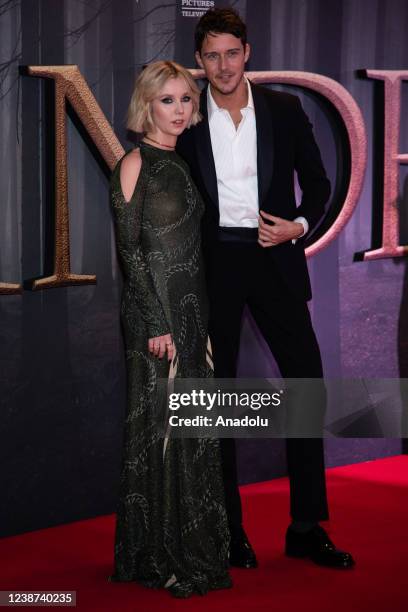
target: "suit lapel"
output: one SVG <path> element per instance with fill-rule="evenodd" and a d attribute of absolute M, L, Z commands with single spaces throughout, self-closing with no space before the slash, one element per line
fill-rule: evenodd
<path fill-rule="evenodd" d="M 257 137 L 257 158 L 258 180 L 258 186 L 259 206 L 262 206 L 265 199 L 272 180 L 274 155 L 273 132 L 273 123 L 271 109 L 262 88 L 251 83 L 252 92 L 255 110 Z"/>
<path fill-rule="evenodd" d="M 194 130 L 195 145 L 197 151 L 198 163 L 202 178 L 210 198 L 214 204 L 218 209 L 218 192 L 216 172 L 212 149 L 210 133 L 208 121 L 207 100 L 207 87 L 205 87 L 201 93 L 200 100 L 200 111 L 203 117 L 202 121 L 198 123 Z"/>

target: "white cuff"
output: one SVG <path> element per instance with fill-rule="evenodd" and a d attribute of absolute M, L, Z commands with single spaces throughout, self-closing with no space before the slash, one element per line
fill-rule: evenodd
<path fill-rule="evenodd" d="M 293 220 L 295 222 L 301 223 L 303 227 L 303 231 L 304 230 L 301 236 L 298 237 L 300 237 L 304 236 L 308 231 L 309 229 L 309 225 L 307 221 L 304 217 L 298 217 Z M 297 240 L 298 239 L 292 239 L 292 244 L 296 244 Z"/>

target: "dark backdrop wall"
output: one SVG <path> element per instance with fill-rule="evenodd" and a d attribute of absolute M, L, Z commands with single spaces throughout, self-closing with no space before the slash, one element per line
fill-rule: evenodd
<path fill-rule="evenodd" d="M 71 224 L 71 261 L 73 273 L 97 274 L 97 285 L 61 288 L 0 297 L 0 453 L 2 502 L 0 512 L 1 534 L 11 534 L 115 510 L 125 403 L 125 370 L 119 322 L 120 280 L 108 199 L 108 170 L 98 158 L 71 113 L 68 122 L 69 160 L 69 200 Z M 50 273 L 53 198 L 51 88 L 44 80 L 21 75 L 18 67 L 28 65 L 77 64 L 124 147 L 131 147 L 125 127 L 125 115 L 134 80 L 142 65 L 155 59 L 172 58 L 194 68 L 192 35 L 197 18 L 192 2 L 161 2 L 157 0 L 0 0 L 0 282 L 21 282 Z M 375 114 L 373 81 L 359 79 L 354 71 L 361 68 L 408 69 L 408 4 L 403 0 L 343 0 L 328 3 L 324 0 L 242 0 L 207 4 L 235 6 L 247 21 L 252 51 L 250 70 L 299 70 L 319 73 L 339 81 L 354 96 L 364 115 L 369 138 L 369 158 L 363 191 L 352 219 L 336 241 L 309 261 L 314 294 L 311 306 L 327 376 L 403 377 L 407 376 L 406 259 L 354 263 L 354 253 L 370 248 L 376 126 L 383 118 Z M 280 440 L 240 440 L 239 445 L 240 482 L 262 480 L 286 473 L 283 446 Z M 328 466 L 401 453 L 401 441 L 376 439 L 328 439 L 326 449 Z M 275 374 L 275 365 L 249 316 L 245 320 L 240 359 L 241 376 Z M 312 121 L 331 180 L 336 180 L 335 142 L 328 120 L 312 97 L 297 90 Z M 408 151 L 407 113 L 402 113 L 400 152 Z M 407 205 L 407 180 L 401 170 L 400 206 Z M 402 108 L 407 102 L 407 92 L 404 84 Z"/>

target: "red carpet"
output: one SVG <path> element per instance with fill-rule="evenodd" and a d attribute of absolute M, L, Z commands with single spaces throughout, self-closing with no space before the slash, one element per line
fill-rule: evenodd
<path fill-rule="evenodd" d="M 288 559 L 283 555 L 283 539 L 288 520 L 288 483 L 286 478 L 242 487 L 246 529 L 258 555 L 260 566 L 258 570 L 232 570 L 234 588 L 183 601 L 173 599 L 165 592 L 145 589 L 135 584 L 108 583 L 106 579 L 111 570 L 114 524 L 114 516 L 107 516 L 29 533 L 0 540 L 0 590 L 77 590 L 77 609 L 82 611 L 145 612 L 160 610 L 208 610 L 261 611 L 366 612 L 402 612 L 408 609 L 407 571 L 408 567 L 408 456 L 397 456 L 328 470 L 328 486 L 331 520 L 325 526 L 336 543 L 352 552 L 358 562 L 355 570 L 343 571 L 320 568 L 308 561 Z"/>

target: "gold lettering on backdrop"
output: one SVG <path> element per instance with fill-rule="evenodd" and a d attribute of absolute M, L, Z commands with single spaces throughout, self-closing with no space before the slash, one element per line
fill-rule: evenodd
<path fill-rule="evenodd" d="M 67 99 L 80 119 L 108 166 L 111 170 L 124 154 L 124 150 L 83 77 L 76 65 L 69 66 L 28 66 L 29 75 L 50 78 L 55 81 L 55 243 L 54 272 L 52 276 L 34 280 L 32 286 L 33 290 L 64 286 L 92 284 L 96 282 L 96 275 L 71 274 L 70 263 L 69 218 L 66 119 L 65 99 Z"/>
<path fill-rule="evenodd" d="M 401 108 L 401 80 L 408 80 L 408 71 L 386 70 L 367 70 L 366 74 L 370 78 L 384 81 L 384 152 L 383 197 L 382 244 L 380 248 L 364 252 L 364 260 L 370 260 L 388 257 L 400 257 L 408 254 L 408 246 L 400 246 L 400 230 L 398 205 L 399 191 L 399 164 L 408 164 L 408 154 L 402 154 L 398 152 L 399 147 Z"/>
<path fill-rule="evenodd" d="M 15 294 L 19 294 L 22 293 L 22 288 L 21 284 L 10 283 L 6 283 L 0 282 L 0 294 L 5 295 Z"/>
<path fill-rule="evenodd" d="M 70 267 L 67 151 L 65 99 L 69 101 L 110 169 L 112 169 L 125 152 L 77 66 L 29 66 L 29 75 L 50 78 L 55 81 L 56 178 L 56 210 L 54 275 L 34 280 L 32 289 L 96 283 L 96 276 L 71 274 Z M 256 83 L 292 84 L 316 91 L 330 101 L 337 110 L 344 123 L 349 139 L 351 155 L 351 175 L 345 200 L 337 217 L 323 236 L 306 249 L 306 254 L 310 256 L 324 249 L 338 236 L 352 215 L 361 193 L 367 159 L 367 138 L 363 116 L 355 100 L 347 90 L 337 82 L 320 74 L 292 71 L 267 71 L 263 72 L 248 72 L 247 76 Z M 384 81 L 384 177 L 382 243 L 381 248 L 364 252 L 364 260 L 403 256 L 408 254 L 408 246 L 399 245 L 398 187 L 399 164 L 408 164 L 408 154 L 398 153 L 399 141 L 401 94 L 401 80 L 408 80 L 408 71 L 378 70 L 367 70 L 366 74 L 370 78 Z M 23 292 L 20 284 L 0 282 L 0 294 L 13 294 Z M 203 78 L 203 71 L 191 69 L 194 78 Z"/>

